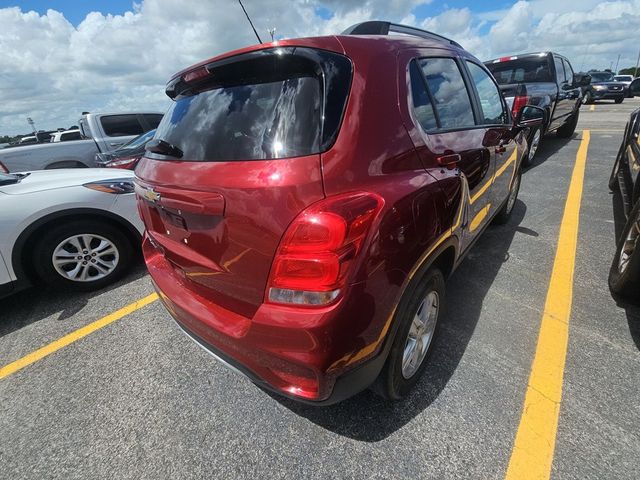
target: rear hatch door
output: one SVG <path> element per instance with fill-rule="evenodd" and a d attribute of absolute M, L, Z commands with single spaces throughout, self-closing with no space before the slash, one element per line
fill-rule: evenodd
<path fill-rule="evenodd" d="M 343 56 L 313 49 L 289 47 L 252 52 L 222 60 L 186 73 L 169 83 L 167 91 L 175 100 L 159 126 L 154 139 L 147 146 L 147 153 L 136 169 L 139 206 L 148 234 L 189 289 L 238 314 L 251 317 L 262 302 L 272 260 L 285 229 L 303 209 L 324 197 L 321 172 L 320 153 L 331 146 L 337 134 L 350 83 L 352 63 Z"/>

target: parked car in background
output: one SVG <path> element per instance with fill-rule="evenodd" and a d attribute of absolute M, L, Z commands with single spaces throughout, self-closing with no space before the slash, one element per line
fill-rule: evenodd
<path fill-rule="evenodd" d="M 156 130 L 154 129 L 135 138 L 115 151 L 107 153 L 100 153 L 96 154 L 96 165 L 109 168 L 120 168 L 133 170 L 145 152 L 145 147 L 148 142 L 153 139 Z"/>
<path fill-rule="evenodd" d="M 614 77 L 614 81 L 617 82 L 622 83 L 626 86 L 627 92 L 627 97 L 633 99 L 634 95 L 629 88 L 630 85 L 634 78 L 632 75 L 617 75 L 615 76 Z"/>
<path fill-rule="evenodd" d="M 105 113 L 101 114 L 83 114 L 79 121 L 81 135 L 87 139 L 70 142 L 49 142 L 44 144 L 30 145 L 16 149 L 12 148 L 0 150 L 0 159 L 11 172 L 28 171 L 58 168 L 66 168 L 89 167 L 95 166 L 95 159 L 96 153 L 107 152 L 114 150 L 139 135 L 152 129 L 156 128 L 162 117 L 162 113 Z"/>
<path fill-rule="evenodd" d="M 53 143 L 69 141 L 76 140 L 80 140 L 83 138 L 81 133 L 79 129 L 73 129 L 75 130 L 70 130 L 55 132 L 51 137 L 51 142 Z"/>
<path fill-rule="evenodd" d="M 604 71 L 590 71 L 591 83 L 584 93 L 583 102 L 589 104 L 599 100 L 611 99 L 618 103 L 622 103 L 624 99 L 628 94 L 628 88 L 624 83 L 615 81 L 613 73 Z"/>
<path fill-rule="evenodd" d="M 609 185 L 612 190 L 619 190 L 621 194 L 624 215 L 627 221 L 622 231 L 610 271 L 609 278 L 609 286 L 614 293 L 636 302 L 640 302 L 640 108 L 632 113 L 626 126 L 624 136 L 612 172 Z M 629 85 L 635 95 L 640 95 L 640 79 L 636 79 Z"/>
<path fill-rule="evenodd" d="M 491 221 L 505 223 L 513 211 L 520 185 L 520 161 L 527 147 L 523 129 L 541 126 L 544 112 L 537 107 L 523 106 L 515 123 L 491 74 L 484 65 L 452 40 L 415 28 L 375 21 L 355 25 L 339 36 L 295 39 L 256 45 L 207 60 L 173 76 L 165 90 L 173 102 L 136 169 L 138 205 L 146 227 L 143 249 L 148 269 L 162 299 L 183 330 L 223 362 L 278 393 L 316 404 L 337 402 L 370 386 L 389 400 L 405 397 L 424 371 L 445 298 L 445 281 Z"/>
<path fill-rule="evenodd" d="M 559 137 L 568 138 L 572 136 L 577 125 L 582 92 L 581 88 L 587 80 L 575 74 L 568 59 L 554 52 L 542 52 L 515 55 L 490 60 L 484 63 L 491 72 L 500 86 L 501 91 L 510 106 L 513 118 L 517 117 L 519 109 L 528 104 L 543 108 L 545 112 L 545 121 L 541 127 L 531 129 L 527 138 L 529 148 L 523 162 L 524 167 L 531 165 L 545 134 L 554 131 Z"/>
<path fill-rule="evenodd" d="M 35 144 L 39 143 L 37 138 L 34 134 L 29 136 L 25 136 L 21 138 L 18 142 L 18 145 L 28 145 Z"/>
<path fill-rule="evenodd" d="M 33 284 L 43 283 L 85 290 L 99 289 L 116 280 L 126 271 L 139 248 L 142 225 L 137 212 L 133 191 L 133 172 L 102 169 L 71 169 L 12 174 L 0 173 L 0 278 L 0 297 L 13 293 Z"/>

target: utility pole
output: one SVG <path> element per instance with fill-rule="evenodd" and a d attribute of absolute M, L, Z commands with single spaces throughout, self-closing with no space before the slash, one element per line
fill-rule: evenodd
<path fill-rule="evenodd" d="M 273 27 L 272 28 L 268 30 L 268 34 L 269 33 L 271 37 L 271 41 L 274 42 L 274 36 L 277 28 Z"/>
<path fill-rule="evenodd" d="M 638 56 L 635 69 L 635 75 L 633 76 L 637 77 L 639 72 L 638 73 L 638 68 L 640 64 L 640 49 L 638 55 Z"/>
<path fill-rule="evenodd" d="M 618 73 L 618 67 L 621 54 L 618 54 L 617 61 L 616 60 L 616 65 L 614 73 L 616 76 Z"/>
<path fill-rule="evenodd" d="M 31 117 L 27 117 L 27 121 L 28 123 L 31 127 L 34 134 L 36 133 L 35 125 L 33 119 Z"/>

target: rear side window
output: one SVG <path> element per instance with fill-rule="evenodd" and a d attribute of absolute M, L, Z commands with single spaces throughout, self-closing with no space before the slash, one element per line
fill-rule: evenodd
<path fill-rule="evenodd" d="M 425 131 L 429 131 L 437 128 L 437 122 L 431 101 L 422 75 L 416 62 L 412 61 L 410 65 L 410 77 L 412 96 L 413 110 L 417 120 Z"/>
<path fill-rule="evenodd" d="M 525 58 L 485 64 L 491 72 L 496 80 L 500 85 L 524 82 L 553 82 L 547 56 L 538 57 Z"/>
<path fill-rule="evenodd" d="M 564 69 L 562 62 L 562 59 L 554 56 L 554 61 L 556 73 L 556 79 L 558 84 L 562 84 L 566 81 Z"/>
<path fill-rule="evenodd" d="M 564 68 L 565 72 L 565 78 L 568 83 L 573 84 L 573 79 L 574 73 L 572 69 L 572 68 L 567 60 L 563 59 Z"/>
<path fill-rule="evenodd" d="M 500 92 L 494 81 L 490 77 L 485 70 L 473 63 L 467 61 L 467 65 L 473 82 L 476 88 L 480 102 L 483 117 L 480 123 L 487 124 L 501 124 L 506 123 L 506 113 L 504 109 Z"/>
<path fill-rule="evenodd" d="M 137 115 L 111 115 L 107 116 L 103 116 L 100 120 L 104 131 L 106 135 L 112 137 L 136 135 L 141 135 L 144 131 L 142 126 L 138 120 Z"/>
<path fill-rule="evenodd" d="M 426 58 L 419 61 L 422 71 L 435 105 L 436 112 L 440 122 L 440 128 L 447 129 L 475 126 L 475 122 L 470 98 L 458 65 L 453 58 Z"/>
<path fill-rule="evenodd" d="M 338 132 L 351 81 L 351 62 L 344 56 L 306 48 L 282 48 L 254 52 L 207 65 L 204 79 L 194 83 L 192 88 L 184 79 L 168 84 L 167 93 L 176 99 L 159 124 L 155 137 L 176 146 L 183 152 L 182 159 L 189 161 L 239 161 L 296 157 L 320 153 L 331 146 Z M 149 157 L 161 159 L 166 157 L 148 152 Z"/>

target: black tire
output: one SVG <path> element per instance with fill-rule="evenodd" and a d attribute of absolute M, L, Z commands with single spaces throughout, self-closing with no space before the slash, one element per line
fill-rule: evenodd
<path fill-rule="evenodd" d="M 615 103 L 617 104 L 621 104 L 623 102 L 624 98 L 625 97 L 623 97 L 615 99 Z"/>
<path fill-rule="evenodd" d="M 572 115 L 570 119 L 562 126 L 557 130 L 557 136 L 561 138 L 570 138 L 574 133 L 576 129 L 578 123 L 579 117 L 579 110 L 576 110 Z"/>
<path fill-rule="evenodd" d="M 621 235 L 611 267 L 608 280 L 611 291 L 617 295 L 635 303 L 640 303 L 640 200 L 632 210 L 628 220 Z M 620 260 L 623 253 L 623 248 L 628 256 L 625 268 L 621 267 Z"/>
<path fill-rule="evenodd" d="M 521 182 L 522 175 L 520 170 L 518 170 L 517 174 L 512 183 L 511 187 L 509 191 L 509 196 L 500 210 L 494 218 L 493 222 L 499 225 L 506 224 L 512 216 L 513 211 L 518 195 Z"/>
<path fill-rule="evenodd" d="M 389 355 L 383 368 L 372 388 L 377 394 L 388 400 L 396 401 L 405 397 L 420 379 L 424 372 L 438 332 L 439 320 L 443 312 L 445 296 L 445 280 L 440 270 L 436 268 L 430 268 L 413 287 L 409 286 L 403 295 L 394 318 L 394 322 L 400 322 Z M 418 315 L 420 307 L 425 308 L 424 303 L 431 294 L 431 292 L 435 292 L 438 304 L 435 325 L 428 344 L 420 362 L 414 372 L 407 379 L 403 373 L 403 358 L 414 319 Z"/>
<path fill-rule="evenodd" d="M 590 92 L 592 91 L 586 91 L 583 96 L 583 104 L 590 104 L 594 102 L 592 93 Z"/>
<path fill-rule="evenodd" d="M 53 286 L 86 291 L 98 290 L 115 281 L 123 275 L 130 266 L 133 255 L 133 248 L 127 237 L 119 228 L 108 223 L 92 220 L 86 221 L 72 221 L 55 226 L 44 233 L 35 245 L 33 256 L 33 268 L 41 280 Z M 69 263 L 58 266 L 62 270 L 68 269 L 72 270 L 75 264 L 78 268 L 80 277 L 86 270 L 86 279 L 71 280 L 71 273 L 65 276 L 57 270 L 53 260 L 54 252 L 61 252 L 60 248 L 64 249 L 64 256 L 73 255 Z M 91 244 L 88 248 L 87 253 L 76 251 L 71 241 L 66 242 L 63 248 L 61 243 L 80 235 L 89 235 L 94 236 Z M 117 253 L 110 254 L 111 249 L 101 256 L 99 252 L 93 255 L 91 249 L 99 246 L 101 240 L 96 237 L 101 237 L 111 244 Z M 78 261 L 78 256 L 90 258 L 84 258 Z M 99 272 L 98 267 L 107 272 Z"/>
<path fill-rule="evenodd" d="M 535 157 L 542 143 L 543 136 L 541 127 L 534 127 L 527 137 L 527 150 L 524 155 L 521 164 L 526 167 L 532 166 L 535 160 Z"/>

